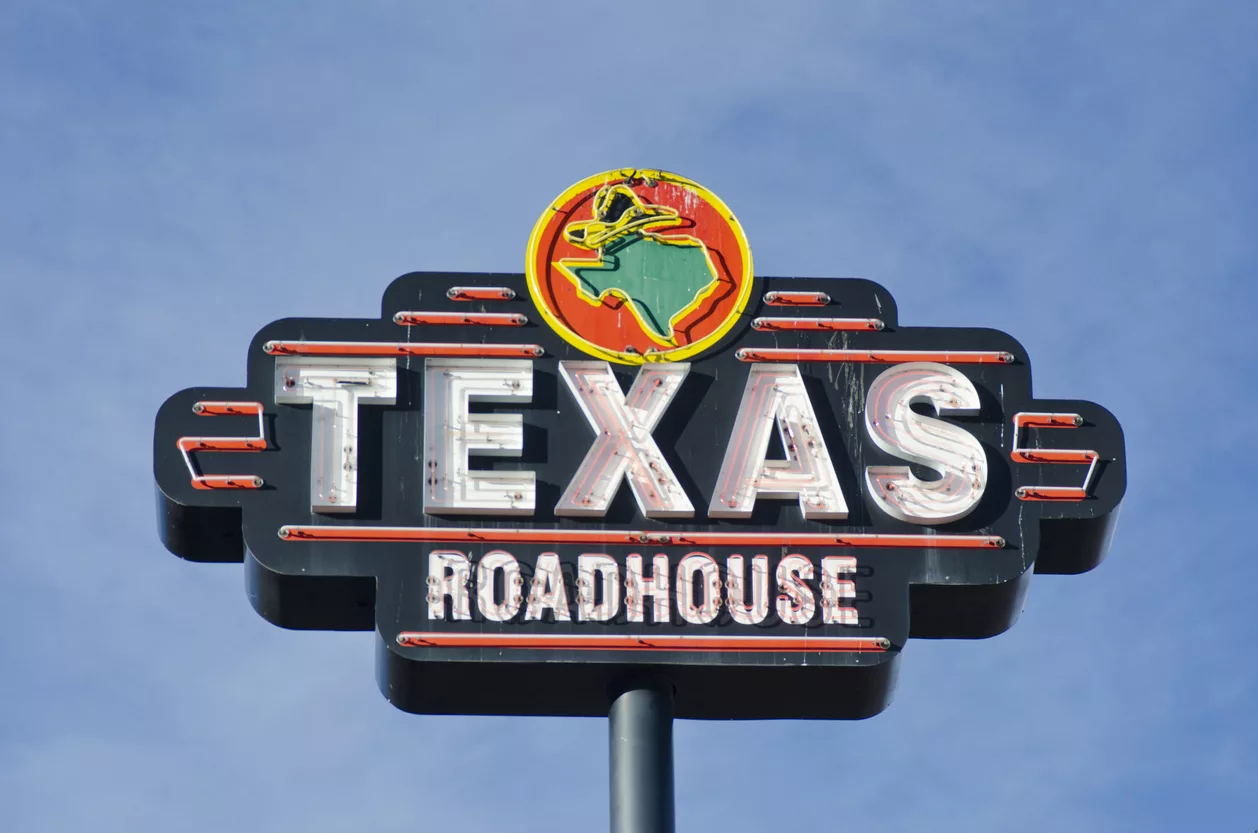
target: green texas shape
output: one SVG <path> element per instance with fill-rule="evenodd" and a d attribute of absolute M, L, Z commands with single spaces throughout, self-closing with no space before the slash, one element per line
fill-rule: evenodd
<path fill-rule="evenodd" d="M 629 234 L 607 244 L 602 250 L 600 259 L 564 259 L 557 264 L 575 283 L 579 291 L 598 301 L 611 293 L 625 299 L 647 331 L 659 340 L 671 343 L 674 338 L 673 326 L 718 280 L 704 245 L 692 238 L 667 238 Z"/>

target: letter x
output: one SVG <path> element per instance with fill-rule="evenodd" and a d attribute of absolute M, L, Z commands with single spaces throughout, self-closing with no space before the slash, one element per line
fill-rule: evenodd
<path fill-rule="evenodd" d="M 640 510 L 647 518 L 692 517 L 694 508 L 651 435 L 689 371 L 689 363 L 651 364 L 642 367 L 627 395 L 623 392 L 608 363 L 595 361 L 560 361 L 560 373 L 597 435 L 593 445 L 555 508 L 555 515 L 573 517 L 600 517 L 605 515 L 626 474 Z"/>

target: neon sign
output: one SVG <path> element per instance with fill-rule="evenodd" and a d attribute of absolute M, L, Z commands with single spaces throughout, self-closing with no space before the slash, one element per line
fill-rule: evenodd
<path fill-rule="evenodd" d="M 1114 416 L 1093 402 L 1035 399 L 1025 348 L 998 330 L 903 326 L 889 292 L 865 280 L 755 277 L 749 247 L 735 215 L 708 189 L 667 172 L 622 170 L 589 178 L 562 193 L 534 225 L 523 275 L 409 273 L 387 287 L 379 319 L 284 319 L 264 327 L 249 347 L 244 388 L 190 388 L 167 399 L 156 420 L 154 454 L 163 539 L 173 552 L 195 561 L 245 561 L 250 600 L 262 615 L 283 627 L 376 630 L 382 691 L 402 709 L 427 712 L 604 715 L 613 681 L 631 670 L 657 672 L 674 684 L 678 717 L 864 717 L 886 707 L 901 653 L 910 637 L 989 637 L 1012 625 L 1033 572 L 1080 573 L 1100 562 L 1125 488 L 1124 438 Z"/>

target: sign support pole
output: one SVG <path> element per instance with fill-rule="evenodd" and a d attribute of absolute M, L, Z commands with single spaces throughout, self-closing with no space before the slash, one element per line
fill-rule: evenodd
<path fill-rule="evenodd" d="M 627 687 L 613 700 L 609 713 L 610 781 L 610 833 L 675 833 L 673 746 L 673 688 L 666 680 L 638 681 Z"/>

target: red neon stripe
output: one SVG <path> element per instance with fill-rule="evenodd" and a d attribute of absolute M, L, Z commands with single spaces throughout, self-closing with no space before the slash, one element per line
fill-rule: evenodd
<path fill-rule="evenodd" d="M 265 439 L 259 438 L 221 438 L 199 437 L 180 437 L 177 442 L 177 447 L 182 451 L 258 451 L 266 449 L 267 445 Z"/>
<path fill-rule="evenodd" d="M 1083 420 L 1082 415 L 1063 413 L 1043 413 L 1021 412 L 1014 415 L 1014 425 L 1018 428 L 1076 428 L 1082 426 Z"/>
<path fill-rule="evenodd" d="M 1015 462 L 1026 463 L 1088 464 L 1094 461 L 1098 456 L 1095 451 L 1087 450 L 1031 449 L 1014 449 L 1011 453 L 1011 457 Z"/>
<path fill-rule="evenodd" d="M 1065 487 L 1039 486 L 1037 487 L 1020 487 L 1015 491 L 1018 498 L 1025 501 L 1055 502 L 1077 502 L 1088 498 L 1087 489 L 1076 487 Z"/>
<path fill-rule="evenodd" d="M 1014 415 L 1013 422 L 1015 428 L 1014 447 L 1010 454 L 1012 460 L 1019 463 L 1042 464 L 1088 464 L 1089 468 L 1082 487 L 1048 486 L 1029 486 L 1016 489 L 1015 494 L 1020 500 L 1046 502 L 1077 502 L 1088 498 L 1088 490 L 1100 459 L 1096 450 L 1020 448 L 1020 437 L 1023 429 L 1045 429 L 1078 428 L 1084 423 L 1080 414 L 1062 413 L 1021 412 Z"/>
<path fill-rule="evenodd" d="M 446 293 L 448 298 L 458 301 L 493 300 L 513 300 L 516 296 L 515 291 L 507 287 L 452 287 Z"/>
<path fill-rule="evenodd" d="M 192 478 L 192 484 L 194 488 L 201 490 L 247 489 L 260 489 L 263 484 L 262 478 L 252 475 L 199 475 Z"/>
<path fill-rule="evenodd" d="M 823 292 L 797 291 L 773 291 L 765 294 L 763 299 L 766 304 L 773 306 L 824 306 L 831 302 L 830 296 Z"/>
<path fill-rule="evenodd" d="M 545 350 L 538 344 L 452 344 L 430 343 L 285 341 L 269 341 L 262 347 L 266 353 L 276 355 L 323 356 L 361 356 L 384 357 L 410 356 L 496 358 L 535 358 L 543 355 Z"/>
<path fill-rule="evenodd" d="M 286 525 L 279 530 L 279 537 L 292 541 L 361 542 L 581 544 L 685 546 L 841 547 L 888 548 L 991 549 L 1005 547 L 1005 540 L 998 536 L 972 535 L 886 534 L 753 533 L 691 532 L 672 533 L 620 530 L 529 529 L 347 526 L 333 525 Z"/>
<path fill-rule="evenodd" d="M 192 405 L 193 412 L 200 416 L 250 415 L 258 417 L 258 436 L 249 438 L 233 437 L 181 437 L 177 439 L 177 446 L 188 469 L 192 486 L 199 490 L 244 489 L 260 489 L 263 484 L 262 478 L 252 475 L 203 475 L 199 473 L 190 454 L 197 451 L 257 452 L 267 448 L 265 435 L 262 404 L 258 402 L 198 401 Z"/>
<path fill-rule="evenodd" d="M 874 637 L 787 637 L 671 635 L 627 635 L 619 636 L 572 634 L 535 635 L 531 634 L 473 634 L 418 632 L 402 632 L 397 637 L 397 643 L 404 647 L 507 648 L 553 650 L 699 651 L 772 653 L 777 652 L 839 653 L 862 652 L 885 652 L 890 646 L 889 639 Z"/>
<path fill-rule="evenodd" d="M 875 318 L 787 318 L 761 317 L 753 320 L 752 325 L 754 329 L 762 331 L 880 331 L 884 329 L 884 322 Z"/>
<path fill-rule="evenodd" d="M 428 325 L 460 325 L 520 327 L 528 323 L 527 316 L 517 313 L 490 313 L 426 312 L 405 311 L 396 313 L 393 317 L 394 323 L 405 326 Z"/>
<path fill-rule="evenodd" d="M 746 362 L 833 362 L 876 363 L 937 362 L 951 364 L 972 364 L 1011 363 L 1016 359 L 1012 354 L 1000 351 L 921 351 L 887 350 L 812 349 L 768 348 L 744 348 L 736 351 L 736 359 Z"/>
<path fill-rule="evenodd" d="M 263 407 L 261 403 L 255 402 L 200 401 L 199 401 L 192 406 L 193 413 L 203 416 L 250 415 L 256 416 L 263 412 Z"/>

